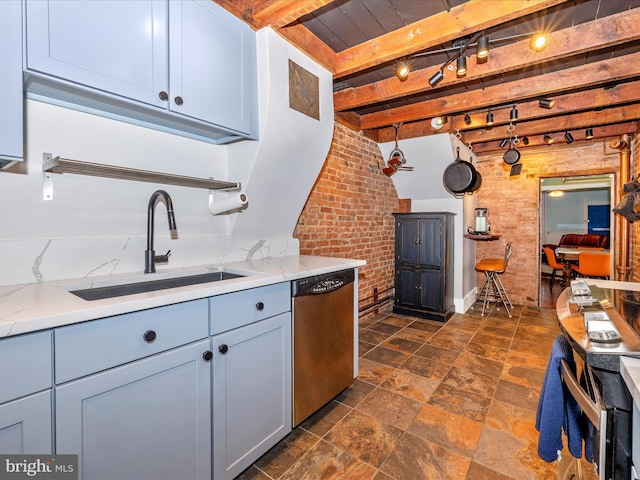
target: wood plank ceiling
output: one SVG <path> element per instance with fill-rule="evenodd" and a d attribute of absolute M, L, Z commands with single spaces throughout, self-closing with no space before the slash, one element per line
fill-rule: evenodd
<path fill-rule="evenodd" d="M 576 142 L 586 141 L 586 130 L 591 128 L 596 139 L 637 132 L 640 114 L 640 0 L 214 0 L 257 29 L 269 26 L 332 72 L 334 79 L 334 107 L 337 120 L 379 142 L 394 140 L 397 125 L 400 139 L 445 132 L 456 133 L 478 153 L 498 150 L 503 139 L 519 139 L 518 148 L 533 146 L 545 144 L 544 135 L 564 143 L 568 131 Z M 482 64 L 476 58 L 476 40 L 482 33 L 490 39 L 490 54 Z M 530 48 L 530 39 L 539 31 L 547 34 L 549 45 L 539 52 Z M 399 60 L 407 61 L 412 68 L 408 78 L 402 82 L 395 74 Z M 468 68 L 466 76 L 456 76 L 455 59 L 460 55 L 466 57 Z M 447 123 L 437 131 L 432 125 L 433 117 L 447 117 Z M 428 80 L 441 70 L 445 77 L 433 87 Z M 540 98 L 555 100 L 554 108 L 540 108 Z M 489 108 L 494 118 L 493 126 L 486 125 Z M 459 44 L 470 43 L 461 55 Z M 517 119 L 511 117 L 515 106 Z"/>

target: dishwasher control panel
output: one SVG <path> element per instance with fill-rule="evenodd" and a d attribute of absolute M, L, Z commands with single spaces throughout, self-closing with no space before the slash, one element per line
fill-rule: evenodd
<path fill-rule="evenodd" d="M 315 295 L 328 293 L 337 290 L 354 281 L 354 269 L 347 270 L 309 277 L 292 282 L 292 296 L 295 297 L 305 295 Z"/>

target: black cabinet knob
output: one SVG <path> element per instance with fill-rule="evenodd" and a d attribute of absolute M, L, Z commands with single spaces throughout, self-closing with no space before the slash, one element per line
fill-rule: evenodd
<path fill-rule="evenodd" d="M 177 95 L 174 99 L 175 104 L 179 106 L 183 105 L 183 101 L 182 97 L 178 96 Z"/>
<path fill-rule="evenodd" d="M 168 96 L 167 92 L 163 91 L 162 91 L 160 92 L 159 93 L 159 98 L 163 101 L 167 101 L 169 97 Z"/>
<path fill-rule="evenodd" d="M 262 311 L 264 308 L 264 304 L 263 302 L 260 302 L 256 303 L 256 308 L 258 311 Z"/>
<path fill-rule="evenodd" d="M 213 358 L 213 352 L 209 351 L 205 351 L 203 354 L 203 359 L 208 362 Z"/>
<path fill-rule="evenodd" d="M 152 330 L 147 330 L 143 335 L 144 341 L 147 343 L 152 343 L 156 340 L 157 336 L 156 332 Z"/>
<path fill-rule="evenodd" d="M 225 354 L 228 352 L 228 346 L 225 344 L 223 344 L 218 347 L 219 352 L 224 355 Z"/>

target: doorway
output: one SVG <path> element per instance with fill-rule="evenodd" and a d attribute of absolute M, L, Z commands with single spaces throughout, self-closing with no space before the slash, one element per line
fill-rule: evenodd
<path fill-rule="evenodd" d="M 614 245 L 611 210 L 614 201 L 613 190 L 614 174 L 595 175 L 540 178 L 539 252 L 538 287 L 538 305 L 542 307 L 554 308 L 557 297 L 562 290 L 559 279 L 554 282 L 554 287 L 550 290 L 552 269 L 548 264 L 542 249 L 543 245 L 558 245 L 563 235 L 570 233 L 580 234 L 595 233 L 609 236 L 609 245 Z"/>

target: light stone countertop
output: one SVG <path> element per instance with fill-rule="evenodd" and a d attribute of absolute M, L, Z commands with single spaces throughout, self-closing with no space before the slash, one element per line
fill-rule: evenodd
<path fill-rule="evenodd" d="M 636 358 L 621 356 L 620 359 L 620 370 L 622 378 L 627 386 L 636 405 L 640 408 L 640 358 Z"/>
<path fill-rule="evenodd" d="M 0 286 L 0 338 L 141 310 L 229 293 L 336 271 L 364 266 L 366 262 L 362 260 L 300 255 L 270 258 L 213 265 L 196 266 L 177 269 L 164 269 L 155 274 L 134 274 L 44 282 L 5 286 Z M 248 275 L 245 277 L 124 296 L 101 300 L 86 301 L 68 292 L 75 289 L 95 287 L 110 283 L 149 280 L 171 276 L 181 276 L 221 270 Z"/>

